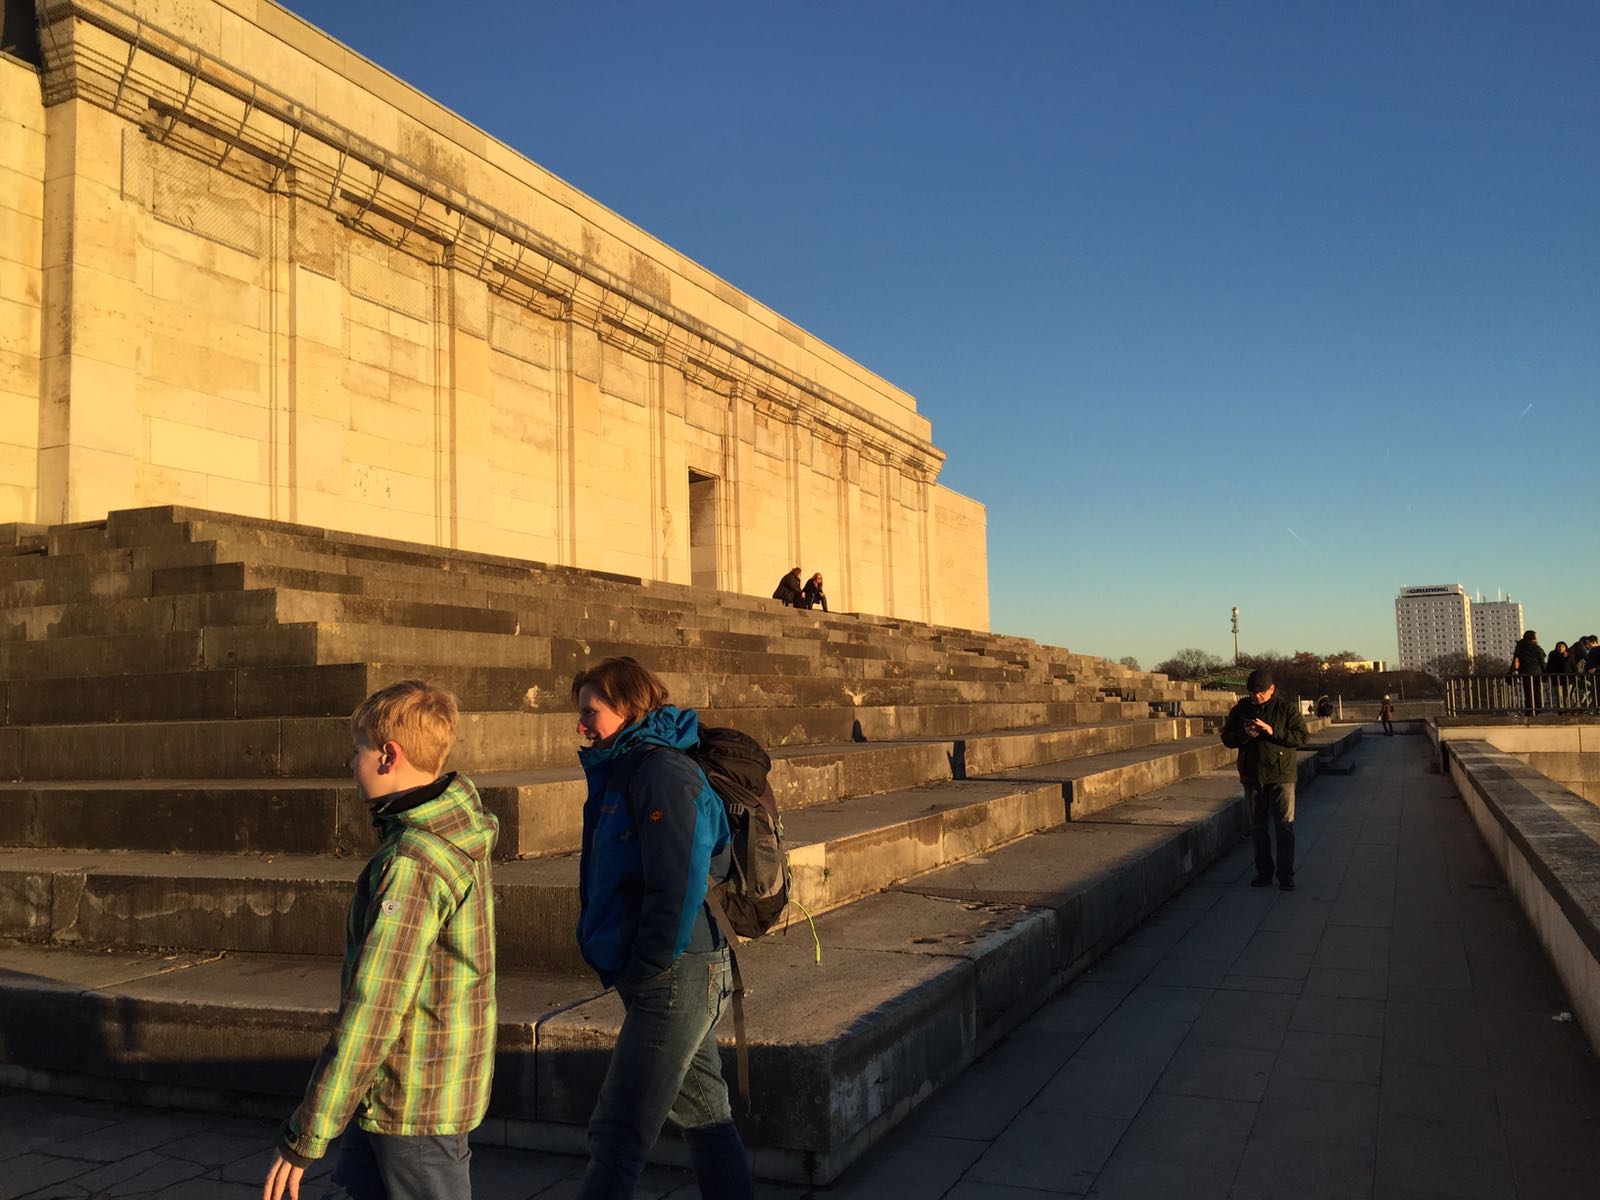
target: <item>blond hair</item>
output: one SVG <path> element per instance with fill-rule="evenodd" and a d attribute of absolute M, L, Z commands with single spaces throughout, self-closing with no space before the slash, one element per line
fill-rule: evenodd
<path fill-rule="evenodd" d="M 578 672 L 573 679 L 571 693 L 575 705 L 579 700 L 580 694 L 585 687 L 591 687 L 599 699 L 630 723 L 667 703 L 668 691 L 665 685 L 655 674 L 631 657 L 620 656 L 607 658 Z"/>
<path fill-rule="evenodd" d="M 369 746 L 378 747 L 392 741 L 399 745 L 412 765 L 424 771 L 440 773 L 453 747 L 458 716 L 457 700 L 451 692 L 418 679 L 407 679 L 389 685 L 368 696 L 351 715 L 351 737 L 365 740 Z"/>

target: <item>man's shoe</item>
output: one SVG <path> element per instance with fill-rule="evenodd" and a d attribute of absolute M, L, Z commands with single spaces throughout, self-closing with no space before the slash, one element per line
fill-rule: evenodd
<path fill-rule="evenodd" d="M 1250 886 L 1254 888 L 1259 888 L 1269 886 L 1272 881 L 1272 876 L 1269 874 L 1255 876 L 1250 882 Z"/>
<path fill-rule="evenodd" d="M 1288 892 L 1294 891 L 1296 886 L 1293 879 L 1284 879 L 1279 882 L 1279 887 L 1281 891 Z"/>

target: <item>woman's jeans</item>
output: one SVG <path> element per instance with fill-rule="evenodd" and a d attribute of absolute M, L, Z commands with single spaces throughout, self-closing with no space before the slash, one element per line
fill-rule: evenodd
<path fill-rule="evenodd" d="M 469 1200 L 471 1194 L 470 1175 L 470 1153 L 467 1135 L 415 1136 L 379 1135 L 367 1133 L 352 1122 L 340 1137 L 338 1157 L 323 1200 Z"/>
<path fill-rule="evenodd" d="M 580 1200 L 629 1200 L 665 1120 L 669 1118 L 684 1130 L 702 1195 L 709 1200 L 743 1200 L 753 1195 L 748 1159 L 732 1119 L 714 1031 L 732 991 L 727 948 L 710 953 L 683 953 L 668 970 L 637 985 L 617 988 L 627 1012 L 588 1130 L 590 1158 L 579 1193 Z"/>

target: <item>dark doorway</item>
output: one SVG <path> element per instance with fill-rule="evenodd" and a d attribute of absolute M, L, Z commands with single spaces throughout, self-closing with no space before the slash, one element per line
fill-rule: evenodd
<path fill-rule="evenodd" d="M 693 586 L 714 589 L 718 587 L 718 544 L 720 536 L 718 481 L 715 477 L 689 469 L 689 518 L 691 582 Z"/>

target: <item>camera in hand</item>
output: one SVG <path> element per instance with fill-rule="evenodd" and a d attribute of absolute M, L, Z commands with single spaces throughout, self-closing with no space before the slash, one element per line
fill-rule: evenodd
<path fill-rule="evenodd" d="M 1254 723 L 1260 716 L 1261 706 L 1252 698 L 1248 698 L 1239 706 L 1240 721 L 1245 731 L 1253 735 L 1257 733 Z"/>

